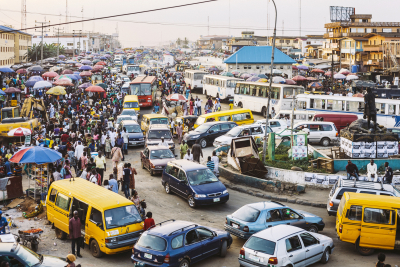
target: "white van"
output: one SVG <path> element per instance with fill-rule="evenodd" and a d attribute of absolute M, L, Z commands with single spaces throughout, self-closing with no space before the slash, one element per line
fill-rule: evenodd
<path fill-rule="evenodd" d="M 293 129 L 296 131 L 301 131 L 308 132 L 308 143 L 319 143 L 323 146 L 329 146 L 331 143 L 339 140 L 338 134 L 338 130 L 333 122 L 316 122 L 313 121 L 309 122 L 301 122 L 294 125 Z M 283 134 L 290 134 L 290 130 L 286 130 Z M 282 137 L 282 141 L 287 141 L 288 137 Z"/>

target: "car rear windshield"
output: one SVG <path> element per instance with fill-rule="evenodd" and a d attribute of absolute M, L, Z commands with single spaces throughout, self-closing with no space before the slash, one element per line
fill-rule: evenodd
<path fill-rule="evenodd" d="M 157 124 L 162 124 L 167 125 L 168 123 L 168 119 L 166 118 L 153 118 L 151 119 L 150 120 L 150 125 Z"/>
<path fill-rule="evenodd" d="M 232 214 L 232 216 L 240 220 L 247 222 L 254 222 L 258 219 L 260 212 L 260 211 L 256 209 L 249 206 L 244 206 Z"/>
<path fill-rule="evenodd" d="M 247 248 L 260 252 L 271 255 L 275 255 L 274 254 L 276 243 L 268 240 L 257 237 L 252 236 L 245 244 L 244 247 Z"/>
<path fill-rule="evenodd" d="M 141 236 L 137 243 L 138 245 L 139 246 L 148 249 L 159 251 L 165 251 L 166 249 L 167 244 L 166 240 L 160 237 L 148 234 L 147 232 L 143 232 Z"/>
<path fill-rule="evenodd" d="M 172 131 L 166 130 L 150 130 L 148 134 L 148 139 L 161 139 L 161 137 L 164 137 L 166 139 L 172 139 L 171 132 Z"/>
<path fill-rule="evenodd" d="M 138 102 L 125 102 L 123 108 L 137 108 L 139 107 Z"/>

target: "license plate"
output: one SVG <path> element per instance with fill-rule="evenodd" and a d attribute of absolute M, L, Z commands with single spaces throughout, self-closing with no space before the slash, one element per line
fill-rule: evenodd
<path fill-rule="evenodd" d="M 152 255 L 147 253 L 146 254 L 145 252 L 144 257 L 148 259 L 152 259 Z"/>
<path fill-rule="evenodd" d="M 136 142 L 131 141 L 130 144 L 136 144 Z"/>
<path fill-rule="evenodd" d="M 236 224 L 232 223 L 232 227 L 238 229 L 240 228 L 238 224 Z"/>
<path fill-rule="evenodd" d="M 260 257 L 250 254 L 249 256 L 249 260 L 250 258 L 251 260 L 259 262 L 260 261 Z"/>
<path fill-rule="evenodd" d="M 220 198 L 214 198 L 213 201 L 215 202 L 219 202 L 220 200 Z"/>

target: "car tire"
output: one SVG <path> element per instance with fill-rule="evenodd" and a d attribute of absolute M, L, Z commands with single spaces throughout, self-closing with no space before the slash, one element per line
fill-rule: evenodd
<path fill-rule="evenodd" d="M 207 144 L 207 143 L 206 139 L 202 138 L 203 139 L 200 139 L 199 143 L 202 148 L 206 148 Z"/>
<path fill-rule="evenodd" d="M 227 240 L 223 241 L 223 243 L 222 243 L 219 256 L 222 257 L 226 257 L 227 251 L 227 241 L 225 241 Z"/>
<path fill-rule="evenodd" d="M 180 262 L 179 267 L 189 267 L 190 265 L 189 261 L 186 259 L 184 259 Z"/>
<path fill-rule="evenodd" d="M 167 194 L 171 194 L 172 193 L 170 188 L 169 183 L 165 183 L 164 187 L 165 191 Z"/>
<path fill-rule="evenodd" d="M 242 102 L 239 102 L 238 105 L 239 108 L 243 108 L 243 106 Z"/>
<path fill-rule="evenodd" d="M 188 203 L 189 207 L 194 208 L 196 208 L 196 206 L 195 202 L 194 197 L 190 195 L 188 198 Z"/>
<path fill-rule="evenodd" d="M 150 176 L 154 176 L 154 174 L 153 170 L 150 169 Z"/>
<path fill-rule="evenodd" d="M 67 233 L 66 233 L 58 228 L 55 228 L 55 233 L 57 238 L 61 240 L 65 240 L 67 237 Z"/>
<path fill-rule="evenodd" d="M 99 258 L 103 256 L 103 252 L 101 252 L 100 248 L 97 241 L 94 238 L 90 243 L 90 249 L 92 256 L 95 256 L 93 257 Z"/>
<path fill-rule="evenodd" d="M 324 252 L 320 261 L 321 263 L 326 264 L 329 260 L 330 255 L 330 251 L 329 248 L 326 248 Z"/>
<path fill-rule="evenodd" d="M 329 146 L 330 144 L 330 139 L 328 138 L 323 138 L 321 141 L 321 145 L 325 147 Z"/>
<path fill-rule="evenodd" d="M 356 245 L 356 250 L 358 251 L 360 255 L 365 256 L 369 256 L 373 254 L 375 250 L 376 249 L 361 247 L 359 244 L 360 239 L 359 238 L 356 242 L 355 247 Z"/>
<path fill-rule="evenodd" d="M 318 233 L 318 227 L 315 225 L 311 225 L 308 229 L 308 231 L 314 233 Z"/>

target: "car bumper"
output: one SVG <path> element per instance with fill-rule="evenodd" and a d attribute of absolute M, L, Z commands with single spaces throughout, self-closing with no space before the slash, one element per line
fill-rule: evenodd
<path fill-rule="evenodd" d="M 238 259 L 240 266 L 249 267 L 262 267 L 273 266 L 269 264 L 268 265 L 266 264 L 259 263 L 248 260 L 249 259 L 238 258 Z"/>
<path fill-rule="evenodd" d="M 337 212 L 338 211 L 334 210 L 328 209 L 327 211 L 329 216 L 336 216 Z"/>
<path fill-rule="evenodd" d="M 255 234 L 253 233 L 245 232 L 238 229 L 232 227 L 232 226 L 225 224 L 224 226 L 224 230 L 230 233 L 230 234 L 243 239 L 248 239 L 251 235 Z"/>
<path fill-rule="evenodd" d="M 141 141 L 129 141 L 128 146 L 143 146 L 145 143 L 145 141 L 143 140 Z"/>
<path fill-rule="evenodd" d="M 135 258 L 133 254 L 131 257 L 132 264 L 133 263 L 134 265 L 132 266 L 137 267 L 168 267 L 172 266 L 170 264 L 162 263 L 159 264 L 155 263 L 148 262 L 136 257 Z"/>
<path fill-rule="evenodd" d="M 195 205 L 211 205 L 215 204 L 224 203 L 228 201 L 229 199 L 229 193 L 225 194 L 218 197 L 213 197 L 199 198 L 195 198 Z M 215 201 L 216 198 L 219 198 L 219 201 Z"/>
<path fill-rule="evenodd" d="M 162 173 L 165 167 L 164 165 L 162 168 L 151 168 L 152 171 L 158 173 Z"/>

